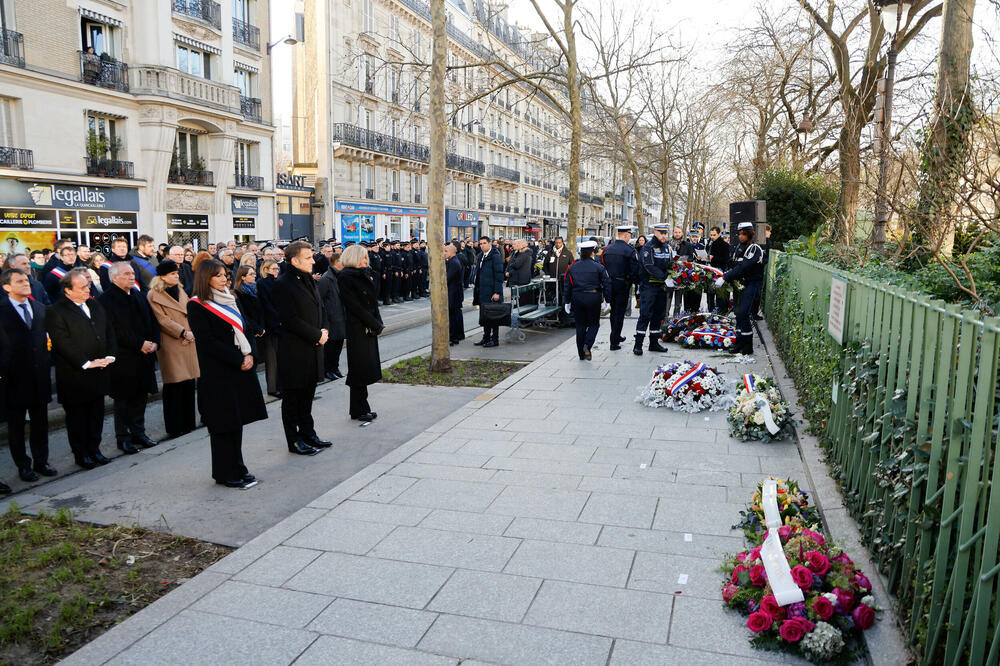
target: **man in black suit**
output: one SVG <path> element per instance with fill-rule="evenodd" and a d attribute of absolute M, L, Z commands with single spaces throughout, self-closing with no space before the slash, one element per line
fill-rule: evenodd
<path fill-rule="evenodd" d="M 45 307 L 51 304 L 49 297 L 42 284 L 37 280 L 32 277 L 32 267 L 29 259 L 25 254 L 17 253 L 18 254 L 9 255 L 5 264 L 4 269 L 17 269 L 22 271 L 28 276 L 31 292 L 30 298 L 40 303 Z"/>
<path fill-rule="evenodd" d="M 155 353 L 160 343 L 160 327 L 154 318 L 145 296 L 135 284 L 136 275 L 130 263 L 118 262 L 108 270 L 112 285 L 98 300 L 104 308 L 115 333 L 118 354 L 116 362 L 108 369 L 110 389 L 109 393 L 114 400 L 114 426 L 118 448 L 128 455 L 138 453 L 138 447 L 148 448 L 156 445 L 145 433 L 145 412 L 148 394 L 157 392 L 155 373 Z"/>
<path fill-rule="evenodd" d="M 449 316 L 449 337 L 450 345 L 457 345 L 464 337 L 464 322 L 462 308 L 464 297 L 463 279 L 465 270 L 456 255 L 458 250 L 457 243 L 449 243 L 445 245 L 443 254 L 445 261 Z"/>
<path fill-rule="evenodd" d="M 138 274 L 138 266 L 128 252 L 128 241 L 124 238 L 114 238 L 111 243 L 111 253 L 106 257 L 107 261 L 99 268 L 99 274 L 100 284 L 102 292 L 107 291 L 112 285 L 108 271 L 112 264 L 120 262 L 127 262 L 131 264 L 134 271 Z M 137 284 L 143 292 L 146 293 L 146 286 L 141 282 Z"/>
<path fill-rule="evenodd" d="M 60 285 L 62 296 L 46 313 L 46 327 L 52 343 L 58 400 L 64 406 L 68 439 L 78 465 L 88 470 L 110 462 L 100 451 L 104 414 L 104 397 L 108 390 L 108 367 L 114 362 L 117 351 L 115 337 L 110 321 L 102 305 L 90 297 L 90 280 L 85 268 L 75 268 L 62 278 Z"/>
<path fill-rule="evenodd" d="M 18 269 L 10 269 L 0 274 L 0 284 L 6 297 L 0 297 L 0 325 L 8 341 L 0 374 L 6 397 L 9 448 L 21 479 L 27 482 L 38 481 L 38 474 L 53 476 L 57 473 L 48 463 L 48 429 L 47 406 L 51 399 L 50 361 L 46 336 L 45 307 L 31 298 L 31 287 L 27 273 Z M 30 417 L 30 457 L 26 454 L 25 439 L 25 415 Z"/>
<path fill-rule="evenodd" d="M 314 261 L 311 244 L 296 240 L 285 247 L 285 255 L 288 268 L 275 282 L 272 291 L 272 299 L 281 323 L 277 348 L 277 357 L 282 396 L 281 414 L 289 452 L 301 455 L 314 455 L 320 449 L 330 447 L 332 443 L 319 438 L 315 431 L 311 410 L 320 369 L 323 348 L 329 337 L 328 330 L 322 327 L 324 319 L 322 304 L 312 273 Z"/>
<path fill-rule="evenodd" d="M 178 267 L 179 276 L 181 287 L 189 297 L 193 288 L 193 270 L 189 264 L 184 261 L 184 250 L 182 246 L 176 245 L 168 249 L 166 258 L 170 259 L 176 263 Z"/>

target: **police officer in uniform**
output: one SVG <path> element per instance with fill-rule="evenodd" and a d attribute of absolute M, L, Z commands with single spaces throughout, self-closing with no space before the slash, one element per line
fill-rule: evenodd
<path fill-rule="evenodd" d="M 367 247 L 368 251 L 370 275 L 374 285 L 377 298 L 381 290 L 382 278 L 382 262 L 377 246 L 374 242 L 370 241 L 363 244 Z"/>
<path fill-rule="evenodd" d="M 402 292 L 403 300 L 407 302 L 414 300 L 413 292 L 416 276 L 415 259 L 409 241 L 403 241 L 401 247 L 402 249 L 401 258 L 403 266 L 402 287 Z"/>
<path fill-rule="evenodd" d="M 610 315 L 611 334 L 610 341 L 610 350 L 621 350 L 620 343 L 627 339 L 621 335 L 632 287 L 635 283 L 640 270 L 637 252 L 631 242 L 632 227 L 628 225 L 617 225 L 617 239 L 605 248 L 600 260 L 605 267 L 611 280 Z"/>
<path fill-rule="evenodd" d="M 393 239 L 391 246 L 390 257 L 390 263 L 392 271 L 391 282 L 391 300 L 394 304 L 403 302 L 401 294 L 402 282 L 402 269 L 403 265 L 399 240 Z"/>
<path fill-rule="evenodd" d="M 585 241 L 579 244 L 580 260 L 572 263 L 566 271 L 564 281 L 565 310 L 567 314 L 573 313 L 576 326 L 576 341 L 580 360 L 592 360 L 591 349 L 595 341 L 599 330 L 602 299 L 610 302 L 612 294 L 611 288 L 612 282 L 605 267 L 592 257 L 597 245 L 596 241 Z"/>
<path fill-rule="evenodd" d="M 653 226 L 653 237 L 642 246 L 639 255 L 640 270 L 639 275 L 639 315 L 636 326 L 634 354 L 642 356 L 642 342 L 648 327 L 651 331 L 648 350 L 662 352 L 667 350 L 658 343 L 658 332 L 666 313 L 667 303 L 667 293 L 663 287 L 672 288 L 674 283 L 668 277 L 673 261 L 673 253 L 668 244 L 667 235 L 670 230 L 670 224 L 658 224 Z"/>
<path fill-rule="evenodd" d="M 741 222 L 738 226 L 737 233 L 739 242 L 734 247 L 730 269 L 714 283 L 720 288 L 724 283 L 739 280 L 745 285 L 739 296 L 736 311 L 737 341 L 730 351 L 749 355 L 753 353 L 753 331 L 751 315 L 755 300 L 761 289 L 764 272 L 764 251 L 754 240 L 755 235 L 753 224 L 749 222 Z"/>

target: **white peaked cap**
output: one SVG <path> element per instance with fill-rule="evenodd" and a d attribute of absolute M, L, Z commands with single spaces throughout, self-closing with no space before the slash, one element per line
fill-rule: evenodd
<path fill-rule="evenodd" d="M 752 229 L 754 225 L 752 222 L 741 222 L 740 224 L 739 222 L 737 229 Z"/>
<path fill-rule="evenodd" d="M 582 249 L 595 248 L 597 247 L 597 242 L 587 240 L 589 241 L 584 241 L 578 244 L 578 249 Z"/>

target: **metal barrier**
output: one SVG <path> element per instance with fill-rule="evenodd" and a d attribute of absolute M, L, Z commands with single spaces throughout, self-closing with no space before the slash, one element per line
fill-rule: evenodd
<path fill-rule="evenodd" d="M 997 369 L 1000 346 L 1000 321 L 803 258 L 772 251 L 768 271 L 768 294 L 796 287 L 802 311 L 826 324 L 833 276 L 848 282 L 839 372 L 831 389 L 830 414 L 824 434 L 829 463 L 841 484 L 846 502 L 895 599 L 911 645 L 922 664 L 996 664 L 1000 655 L 1000 607 L 997 596 L 1000 537 L 1000 467 L 997 463 L 997 430 L 1000 419 Z M 776 336 L 793 325 L 788 313 L 767 302 L 768 320 Z"/>

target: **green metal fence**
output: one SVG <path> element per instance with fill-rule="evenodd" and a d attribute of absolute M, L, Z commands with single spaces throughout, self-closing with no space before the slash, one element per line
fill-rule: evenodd
<path fill-rule="evenodd" d="M 997 599 L 1000 535 L 1000 492 L 993 492 L 1000 480 L 1000 465 L 996 465 L 998 420 L 998 362 L 1000 321 L 798 257 L 774 252 L 768 270 L 768 292 L 798 286 L 798 300 L 805 311 L 820 314 L 825 325 L 833 277 L 848 281 L 848 294 L 839 374 L 830 389 L 830 413 L 824 436 L 829 462 L 841 484 L 845 499 L 879 568 L 887 580 L 915 654 L 922 664 L 997 664 L 1000 653 L 1000 606 Z M 778 337 L 788 322 L 768 303 L 768 320 Z"/>

